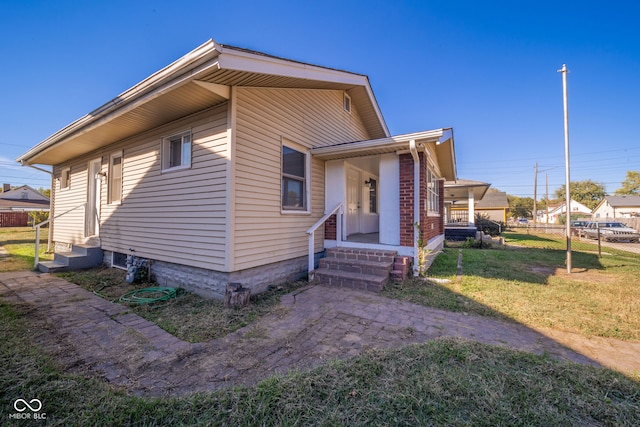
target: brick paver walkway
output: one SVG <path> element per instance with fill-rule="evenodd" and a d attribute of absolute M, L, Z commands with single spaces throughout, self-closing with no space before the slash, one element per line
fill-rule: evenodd
<path fill-rule="evenodd" d="M 223 338 L 196 344 L 184 342 L 131 312 L 127 307 L 109 302 L 77 286 L 55 276 L 30 272 L 0 273 L 0 296 L 3 300 L 31 305 L 45 318 L 47 328 L 66 349 L 64 363 L 70 366 L 82 364 L 103 375 L 111 382 L 127 387 L 137 394 L 159 395 L 168 393 L 179 394 L 215 389 L 225 385 L 254 383 L 274 373 L 282 373 L 292 369 L 308 369 L 330 359 L 355 355 L 368 348 L 388 348 L 450 336 L 510 347 L 539 354 L 545 352 L 556 358 L 586 364 L 605 365 L 624 372 L 640 372 L 640 344 L 601 338 L 586 338 L 579 335 L 554 331 L 536 331 L 521 325 L 489 318 L 444 311 L 385 298 L 378 295 L 359 291 L 312 286 L 303 291 L 283 297 L 280 307 L 267 317 Z"/>

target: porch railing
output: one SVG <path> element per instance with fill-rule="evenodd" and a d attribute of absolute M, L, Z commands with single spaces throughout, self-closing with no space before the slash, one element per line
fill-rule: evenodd
<path fill-rule="evenodd" d="M 85 207 L 87 203 L 85 202 L 62 213 L 39 223 L 33 226 L 36 231 L 35 244 L 34 265 L 34 269 L 38 267 L 39 261 L 39 257 L 40 235 L 40 228 L 44 225 L 48 223 L 53 224 L 53 220 L 54 220 L 70 212 L 80 208 Z"/>
<path fill-rule="evenodd" d="M 315 231 L 329 219 L 332 215 L 336 214 L 336 241 L 339 245 L 342 239 L 342 228 L 343 214 L 344 210 L 341 202 L 337 206 L 327 213 L 305 232 L 309 235 L 308 254 L 308 267 L 309 281 L 314 280 L 315 260 Z"/>

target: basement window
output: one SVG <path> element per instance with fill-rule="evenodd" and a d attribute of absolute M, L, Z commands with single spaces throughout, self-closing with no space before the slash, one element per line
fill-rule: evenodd
<path fill-rule="evenodd" d="M 127 268 L 127 255 L 123 253 L 116 252 L 112 252 L 112 260 L 111 265 L 116 268 L 125 269 Z"/>

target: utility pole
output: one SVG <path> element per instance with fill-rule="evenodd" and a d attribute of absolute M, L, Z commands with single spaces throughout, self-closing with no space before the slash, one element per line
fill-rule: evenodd
<path fill-rule="evenodd" d="M 548 226 L 549 220 L 549 209 L 548 202 L 549 204 L 548 191 L 548 174 L 545 174 L 545 178 L 546 190 L 545 196 L 546 214 L 546 223 Z"/>
<path fill-rule="evenodd" d="M 533 221 L 535 227 L 537 220 L 537 182 L 538 168 L 538 164 L 536 161 L 534 169 L 534 195 L 533 200 L 534 198 L 533 205 Z"/>
<path fill-rule="evenodd" d="M 568 102 L 567 79 L 567 75 L 568 71 L 565 64 L 563 64 L 562 69 L 557 71 L 562 73 L 563 89 L 564 124 L 565 159 L 565 182 L 566 192 L 565 196 L 566 216 L 566 233 L 567 251 L 566 255 L 567 273 L 571 274 L 572 267 L 571 250 L 570 211 L 570 171 L 569 148 L 568 114 Z"/>

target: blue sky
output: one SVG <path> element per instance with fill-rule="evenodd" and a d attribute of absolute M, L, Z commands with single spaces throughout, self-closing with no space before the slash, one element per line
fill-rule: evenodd
<path fill-rule="evenodd" d="M 552 194 L 564 181 L 564 142 L 561 74 L 556 71 L 566 62 L 568 69 L 571 180 L 591 179 L 604 184 L 610 193 L 618 189 L 628 170 L 640 170 L 640 26 L 640 3 L 633 1 L 596 2 L 518 1 L 282 1 L 112 1 L 106 2 L 3 0 L 0 4 L 1 101 L 0 106 L 0 182 L 49 187 L 48 174 L 14 166 L 14 159 L 42 140 L 211 38 L 221 43 L 248 48 L 291 59 L 366 74 L 392 135 L 453 126 L 459 177 L 489 182 L 496 188 L 518 196 L 533 196 L 534 164 L 539 162 L 538 199 L 544 196 L 545 174 Z"/>

